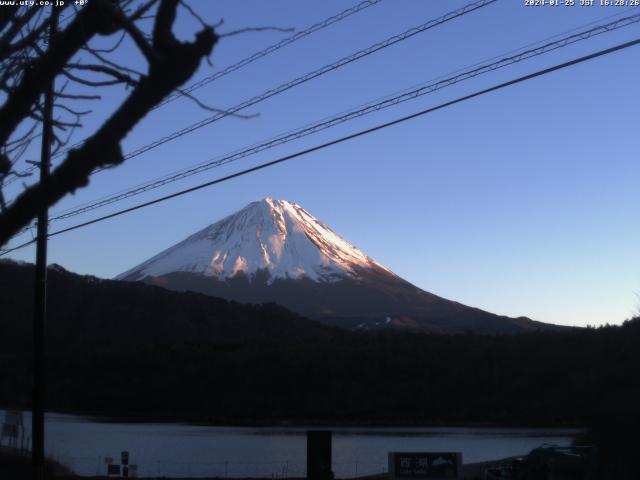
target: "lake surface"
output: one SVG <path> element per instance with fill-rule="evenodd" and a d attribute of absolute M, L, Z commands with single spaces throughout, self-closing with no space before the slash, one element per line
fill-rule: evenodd
<path fill-rule="evenodd" d="M 50 413 L 46 415 L 46 454 L 82 475 L 106 474 L 105 458 L 110 457 L 119 464 L 121 450 L 130 451 L 130 463 L 138 466 L 138 476 L 202 477 L 207 476 L 232 477 L 266 477 L 270 478 L 303 477 L 306 473 L 306 428 L 281 427 L 218 427 L 171 423 L 126 423 L 79 416 Z M 392 451 L 462 451 L 464 464 L 525 454 L 542 444 L 569 445 L 580 430 L 570 429 L 444 428 L 337 428 L 333 430 L 333 469 L 337 478 L 345 478 L 387 471 L 387 452 Z M 30 437 L 30 413 L 25 413 L 25 432 Z M 0 410 L 0 421 L 4 419 L 5 410 Z"/>

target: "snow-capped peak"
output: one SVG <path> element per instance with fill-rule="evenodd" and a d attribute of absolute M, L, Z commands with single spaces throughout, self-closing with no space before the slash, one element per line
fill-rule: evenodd
<path fill-rule="evenodd" d="M 134 268 L 115 278 L 134 280 L 176 272 L 187 272 L 203 274 L 223 280 L 242 272 L 250 277 L 259 270 L 267 270 L 272 280 L 276 278 L 296 278 L 307 277 L 315 281 L 335 279 L 345 275 L 354 276 L 358 268 L 376 267 L 386 269 L 323 224 L 297 204 L 283 200 L 275 200 L 270 197 L 251 203 L 241 210 L 207 227 Z"/>

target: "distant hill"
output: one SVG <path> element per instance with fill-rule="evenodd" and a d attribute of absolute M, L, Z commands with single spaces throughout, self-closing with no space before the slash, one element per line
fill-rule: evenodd
<path fill-rule="evenodd" d="M 140 281 L 180 291 L 194 291 L 237 301 L 253 303 L 274 302 L 311 319 L 352 330 L 396 329 L 415 332 L 460 333 L 471 331 L 482 334 L 520 333 L 542 329 L 556 329 L 561 327 L 534 321 L 525 317 L 513 318 L 494 314 L 434 295 L 407 282 L 348 242 L 297 204 L 283 200 L 266 199 L 250 204 L 239 211 L 199 231 L 161 253 L 117 276 L 119 280 Z"/>
<path fill-rule="evenodd" d="M 136 351 L 165 346 L 183 345 L 190 342 L 227 343 L 277 339 L 282 342 L 299 341 L 307 336 L 331 336 L 331 329 L 299 316 L 275 304 L 259 305 L 248 305 L 191 292 L 182 293 L 140 283 L 127 283 L 74 274 L 54 264 L 49 269 L 47 338 L 50 352 L 97 351 Z M 34 272 L 33 265 L 0 261 L 0 291 L 2 295 L 0 323 L 0 348 L 5 352 L 22 352 L 30 350 Z"/>

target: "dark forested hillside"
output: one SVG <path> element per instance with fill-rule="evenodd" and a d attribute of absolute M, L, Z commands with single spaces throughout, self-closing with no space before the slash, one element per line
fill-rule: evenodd
<path fill-rule="evenodd" d="M 295 312 L 324 324 L 354 330 L 368 330 L 391 329 L 413 332 L 457 334 L 469 331 L 482 334 L 524 333 L 539 330 L 562 330 L 561 326 L 539 322 L 525 317 L 516 318 L 498 315 L 452 301 L 427 292 L 380 268 L 355 269 L 358 273 L 357 278 L 344 277 L 333 281 L 316 282 L 308 278 L 291 279 L 271 278 L 266 270 L 260 270 L 250 278 L 241 272 L 233 277 L 222 280 L 200 274 L 184 272 L 175 272 L 160 276 L 147 276 L 140 280 L 146 283 L 161 286 L 171 290 L 196 292 L 241 302 L 258 303 L 273 301 Z"/>
<path fill-rule="evenodd" d="M 49 267 L 47 342 L 50 353 L 89 351 L 139 351 L 159 347 L 180 345 L 191 342 L 241 342 L 260 339 L 278 339 L 282 342 L 296 341 L 305 336 L 330 336 L 332 331 L 274 304 L 248 305 L 194 293 L 177 293 L 162 288 L 136 283 L 126 283 L 73 274 L 57 266 Z M 33 290 L 33 265 L 0 262 L 0 351 L 5 352 L 25 352 L 30 348 Z"/>
<path fill-rule="evenodd" d="M 415 334 L 385 331 L 355 333 L 326 327 L 303 319 L 275 306 L 244 306 L 200 295 L 165 291 L 148 285 L 103 281 L 52 270 L 49 330 L 65 332 L 52 334 L 48 366 L 48 406 L 57 410 L 232 423 L 293 422 L 329 422 L 409 424 L 460 423 L 551 425 L 583 425 L 594 417 L 623 412 L 636 413 L 640 404 L 640 320 L 630 321 L 623 326 L 499 336 Z M 30 282 L 27 266 L 3 265 L 0 373 L 0 405 L 27 405 L 29 396 L 28 337 Z"/>

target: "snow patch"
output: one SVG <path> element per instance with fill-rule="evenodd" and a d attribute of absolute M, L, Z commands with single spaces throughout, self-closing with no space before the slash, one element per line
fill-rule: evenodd
<path fill-rule="evenodd" d="M 268 270 L 271 281 L 277 278 L 308 278 L 315 281 L 331 281 L 345 275 L 356 276 L 358 269 L 376 267 L 389 271 L 323 224 L 300 206 L 292 202 L 267 198 L 250 204 L 241 210 L 211 225 L 137 266 L 117 276 L 117 279 L 140 279 L 150 275 L 157 276 L 175 272 L 198 273 L 223 280 L 234 276 L 241 272 L 249 276 L 253 275 L 259 270 Z"/>

